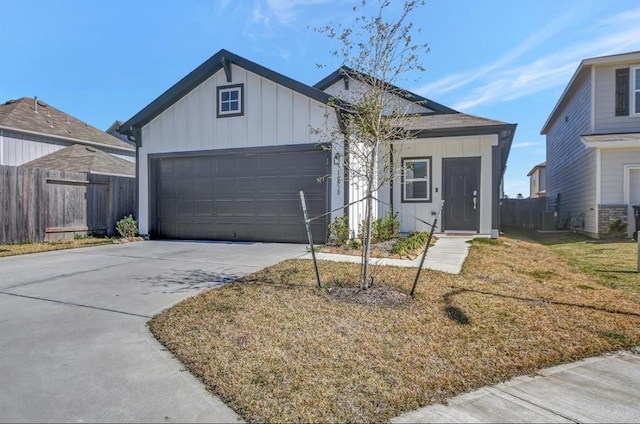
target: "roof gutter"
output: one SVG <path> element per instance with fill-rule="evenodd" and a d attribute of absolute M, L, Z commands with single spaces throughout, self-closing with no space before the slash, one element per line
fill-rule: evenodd
<path fill-rule="evenodd" d="M 135 153 L 135 148 L 131 147 L 120 147 L 102 143 L 91 141 L 84 140 L 68 137 L 64 137 L 51 134 L 28 130 L 21 129 L 2 125 L 0 125 L 0 129 L 12 132 L 21 133 L 47 138 L 52 138 L 57 140 L 68 141 L 74 143 L 98 147 L 107 148 L 115 150 L 124 151 L 128 152 Z"/>

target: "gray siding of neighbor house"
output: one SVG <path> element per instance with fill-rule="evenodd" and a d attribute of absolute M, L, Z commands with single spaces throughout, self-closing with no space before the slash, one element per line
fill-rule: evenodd
<path fill-rule="evenodd" d="M 0 165 L 19 166 L 31 161 L 47 155 L 74 144 L 73 142 L 69 142 L 21 133 L 0 130 Z M 114 149 L 102 148 L 101 150 L 120 158 L 131 162 L 135 162 L 135 152 L 124 154 L 123 152 Z"/>
<path fill-rule="evenodd" d="M 576 81 L 576 90 L 571 94 L 572 98 L 557 116 L 547 135 L 547 210 L 554 210 L 554 204 L 557 195 L 561 193 L 561 210 L 559 218 L 560 226 L 566 222 L 571 226 L 581 224 L 581 214 L 584 214 L 585 226 L 584 230 L 589 233 L 595 233 L 597 229 L 596 182 L 596 150 L 586 148 L 579 137 L 590 132 L 591 111 L 590 107 L 591 93 L 591 78 L 588 74 L 580 81 Z M 578 220 L 571 221 L 567 218 L 573 218 Z"/>
<path fill-rule="evenodd" d="M 606 134 L 613 133 L 638 132 L 640 128 L 640 115 L 619 116 L 615 116 L 615 75 L 616 69 L 629 68 L 636 66 L 640 66 L 640 63 L 629 65 L 623 65 L 600 67 L 595 67 L 595 78 L 594 133 Z"/>

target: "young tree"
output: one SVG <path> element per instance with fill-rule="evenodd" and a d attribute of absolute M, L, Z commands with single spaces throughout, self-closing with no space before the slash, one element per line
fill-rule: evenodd
<path fill-rule="evenodd" d="M 341 111 L 342 127 L 337 135 L 337 129 L 319 131 L 332 150 L 335 164 L 342 169 L 341 178 L 346 178 L 351 185 L 358 188 L 365 203 L 360 284 L 362 289 L 368 289 L 371 284 L 369 264 L 372 229 L 374 198 L 379 189 L 393 180 L 399 171 L 391 161 L 393 149 L 412 137 L 411 122 L 415 116 L 410 113 L 415 100 L 406 92 L 396 86 L 398 80 L 408 72 L 424 70 L 420 60 L 420 55 L 429 51 L 427 44 L 415 43 L 412 37 L 419 32 L 410 20 L 411 15 L 424 1 L 406 1 L 399 14 L 389 19 L 391 0 L 378 0 L 377 12 L 371 16 L 360 15 L 357 6 L 352 9 L 358 15 L 352 25 L 347 27 L 329 25 L 316 30 L 338 42 L 340 47 L 331 54 L 343 61 L 342 72 L 353 82 L 345 96 L 336 96 L 333 106 Z M 363 10 L 369 6 L 365 0 L 360 3 Z"/>

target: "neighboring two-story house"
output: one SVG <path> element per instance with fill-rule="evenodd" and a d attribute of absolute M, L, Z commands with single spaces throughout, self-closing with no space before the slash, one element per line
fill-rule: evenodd
<path fill-rule="evenodd" d="M 546 187 L 547 183 L 546 172 L 546 162 L 544 162 L 534 166 L 527 175 L 530 180 L 530 193 L 529 198 L 535 198 L 546 197 Z"/>
<path fill-rule="evenodd" d="M 618 218 L 627 224 L 629 238 L 635 229 L 632 206 L 640 203 L 640 51 L 622 54 L 585 59 L 580 64 L 540 132 L 546 136 L 547 160 L 547 209 L 555 212 L 557 228 L 575 229 L 595 238 L 607 235 L 610 221 Z"/>

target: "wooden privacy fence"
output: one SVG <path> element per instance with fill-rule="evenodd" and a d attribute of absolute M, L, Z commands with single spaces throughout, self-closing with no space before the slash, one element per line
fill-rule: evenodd
<path fill-rule="evenodd" d="M 90 233 L 112 236 L 116 234 L 115 223 L 127 214 L 134 214 L 136 202 L 135 193 L 135 178 L 41 169 L 32 169 L 9 166 L 0 166 L 0 243 L 12 243 L 44 241 L 73 238 L 77 233 L 82 235 Z"/>
<path fill-rule="evenodd" d="M 546 198 L 542 197 L 538 198 L 516 199 L 500 199 L 500 220 L 502 226 L 535 229 L 541 229 L 542 225 L 543 213 L 546 209 Z"/>

